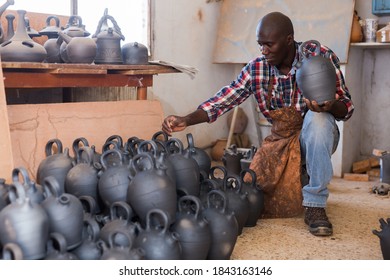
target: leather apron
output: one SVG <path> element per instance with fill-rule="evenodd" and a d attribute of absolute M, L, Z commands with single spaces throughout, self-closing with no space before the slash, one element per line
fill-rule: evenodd
<path fill-rule="evenodd" d="M 262 144 L 255 154 L 250 166 L 257 176 L 257 184 L 262 187 L 264 194 L 264 210 L 261 218 L 284 218 L 293 217 L 303 213 L 302 199 L 301 168 L 301 157 L 299 136 L 302 127 L 303 119 L 294 107 L 286 107 L 276 110 L 270 110 L 270 115 L 272 119 L 272 123 L 271 134 L 265 138 Z M 267 108 L 270 108 L 270 101 L 272 94 L 272 88 L 273 80 L 271 79 L 268 89 L 267 101 Z"/>

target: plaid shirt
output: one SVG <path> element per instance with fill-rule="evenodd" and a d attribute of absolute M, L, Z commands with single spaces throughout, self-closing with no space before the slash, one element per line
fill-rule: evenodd
<path fill-rule="evenodd" d="M 267 61 L 264 56 L 257 57 L 244 66 L 237 78 L 228 85 L 222 88 L 212 97 L 197 107 L 207 112 L 210 123 L 215 121 L 218 117 L 245 101 L 250 95 L 254 95 L 258 103 L 259 109 L 268 121 L 272 122 L 268 111 L 289 106 L 294 106 L 299 113 L 303 116 L 308 110 L 300 90 L 294 87 L 296 78 L 295 77 L 296 68 L 295 65 L 299 59 L 299 55 L 298 48 L 301 43 L 295 42 L 296 50 L 296 56 L 291 70 L 287 75 L 281 74 L 276 67 L 270 65 Z M 350 118 L 353 112 L 354 107 L 342 73 L 340 69 L 339 59 L 331 49 L 321 45 L 321 55 L 329 57 L 334 65 L 336 70 L 336 93 L 340 96 L 339 100 L 345 104 L 348 110 L 347 115 L 343 118 L 338 120 L 344 121 Z M 273 77 L 272 96 L 270 100 L 270 108 L 267 108 L 266 103 L 268 92 L 269 81 L 271 76 Z M 316 47 L 313 43 L 306 46 L 309 52 L 314 52 Z"/>

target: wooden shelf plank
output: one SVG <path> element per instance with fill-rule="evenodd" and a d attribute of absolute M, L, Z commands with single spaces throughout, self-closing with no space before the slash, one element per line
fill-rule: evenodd
<path fill-rule="evenodd" d="M 357 43 L 350 43 L 351 47 L 366 48 L 390 48 L 390 43 L 386 43 L 368 42 L 361 42 Z"/>
<path fill-rule="evenodd" d="M 123 87 L 127 86 L 136 87 L 149 87 L 153 85 L 153 80 L 152 75 L 131 75 L 131 76 L 116 74 L 105 75 L 99 74 L 85 74 L 75 73 L 71 74 L 69 73 L 65 74 L 61 73 L 56 74 L 46 73 L 11 72 L 9 72 L 4 74 L 5 78 L 4 80 L 5 88 L 52 88 L 75 87 Z"/>

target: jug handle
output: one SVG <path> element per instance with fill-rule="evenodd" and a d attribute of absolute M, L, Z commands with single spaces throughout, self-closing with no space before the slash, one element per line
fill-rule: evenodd
<path fill-rule="evenodd" d="M 6 260 L 23 260 L 23 252 L 19 245 L 16 243 L 9 242 L 4 245 L 2 251 L 3 259 Z"/>
<path fill-rule="evenodd" d="M 100 158 L 100 163 L 103 169 L 106 170 L 107 170 L 108 166 L 107 165 L 106 157 L 110 154 L 112 153 L 116 153 L 118 157 L 118 163 L 119 161 L 121 165 L 124 162 L 122 154 L 118 149 L 114 148 L 115 149 L 109 149 L 104 151 Z"/>
<path fill-rule="evenodd" d="M 86 159 L 88 164 L 91 166 L 92 166 L 93 162 L 93 150 L 86 146 L 82 147 L 80 147 L 77 152 L 76 163 L 81 163 L 82 158 L 82 154 L 85 153 L 87 157 Z"/>
<path fill-rule="evenodd" d="M 213 195 L 220 196 L 222 198 L 223 204 L 221 209 L 221 213 L 223 213 L 225 212 L 227 208 L 227 204 L 228 202 L 227 198 L 225 194 L 222 190 L 212 190 L 208 193 L 207 198 L 207 207 L 210 208 L 211 204 L 211 198 Z"/>
<path fill-rule="evenodd" d="M 48 141 L 45 147 L 45 153 L 47 157 L 51 155 L 52 155 L 53 151 L 53 145 L 56 144 L 57 146 L 57 153 L 63 153 L 63 149 L 62 142 L 58 139 L 52 139 Z"/>
<path fill-rule="evenodd" d="M 75 156 L 77 156 L 77 151 L 78 151 L 80 147 L 80 142 L 82 145 L 83 146 L 89 146 L 89 143 L 87 139 L 83 137 L 78 137 L 80 138 L 77 138 L 73 141 L 72 146 L 73 151 Z"/>
<path fill-rule="evenodd" d="M 247 172 L 248 174 L 249 172 L 249 176 L 250 174 L 252 181 L 251 179 L 250 185 L 253 187 L 257 186 L 256 185 L 257 176 L 255 172 L 251 169 L 245 169 L 240 172 L 240 179 L 243 183 L 244 182 L 244 178 Z"/>
<path fill-rule="evenodd" d="M 68 24 L 69 26 L 73 26 L 77 22 L 78 25 L 77 26 L 81 28 L 82 26 L 83 28 L 82 19 L 79 15 L 72 15 L 69 17 Z"/>
<path fill-rule="evenodd" d="M 92 196 L 84 195 L 79 197 L 80 202 L 81 202 L 85 213 L 87 213 L 91 215 L 95 215 L 97 212 L 97 205 L 96 201 Z"/>
<path fill-rule="evenodd" d="M 60 21 L 58 17 L 54 15 L 50 15 L 52 16 L 48 16 L 46 20 L 46 25 L 47 27 L 51 26 L 50 23 L 53 18 L 55 22 L 55 26 L 58 27 L 59 27 L 60 23 Z"/>
<path fill-rule="evenodd" d="M 229 175 L 225 177 L 223 181 L 223 187 L 225 192 L 228 188 L 232 188 L 230 189 L 235 190 L 236 193 L 240 194 L 241 192 L 241 185 L 242 187 L 241 181 L 239 177 L 235 175 Z M 235 183 L 236 183 L 236 186 L 232 185 Z"/>
<path fill-rule="evenodd" d="M 146 216 L 146 230 L 150 230 L 151 228 L 151 216 L 154 214 L 156 214 L 163 218 L 163 227 L 161 231 L 164 235 L 168 229 L 169 225 L 168 217 L 166 213 L 163 210 L 156 208 L 153 209 L 149 210 Z"/>
<path fill-rule="evenodd" d="M 222 170 L 223 176 L 223 180 L 227 175 L 227 170 L 224 166 L 220 165 L 215 165 L 217 166 L 213 166 L 210 170 L 210 175 L 211 179 L 215 180 L 216 179 L 217 179 L 215 175 L 215 171 L 219 169 L 221 172 Z"/>
<path fill-rule="evenodd" d="M 134 216 L 133 210 L 129 204 L 123 201 L 117 201 L 113 203 L 112 204 L 110 208 L 110 216 L 111 220 L 118 219 L 122 219 L 126 221 L 130 221 Z M 126 215 L 120 216 L 120 215 L 120 210 L 124 210 L 125 211 L 121 211 Z"/>
<path fill-rule="evenodd" d="M 49 177 L 45 177 L 42 187 L 43 187 L 45 196 L 48 197 L 51 195 L 54 195 L 55 197 L 59 197 L 62 195 L 61 188 L 56 178 L 52 176 L 47 176 Z"/>
<path fill-rule="evenodd" d="M 185 136 L 187 137 L 188 147 L 190 149 L 194 149 L 195 147 L 193 137 L 194 136 L 190 133 L 189 133 Z"/>
<path fill-rule="evenodd" d="M 173 154 L 177 153 L 179 154 L 183 154 L 184 146 L 183 148 L 183 143 L 177 138 L 172 138 L 166 142 L 167 151 L 169 154 Z M 175 149 L 176 148 L 178 149 Z"/>
<path fill-rule="evenodd" d="M 316 56 L 320 55 L 321 45 L 318 40 L 310 40 L 303 42 L 299 47 L 299 54 L 306 58 L 308 58 L 304 48 L 305 47 L 309 44 L 314 44 L 316 45 L 315 54 Z"/>
<path fill-rule="evenodd" d="M 154 141 L 150 140 L 145 140 L 140 143 L 139 144 L 137 148 L 137 153 L 140 154 L 143 152 L 144 152 L 150 151 L 146 149 L 150 148 L 150 150 L 155 158 L 157 157 L 157 153 L 158 149 L 157 145 Z M 145 146 L 146 150 L 142 150 Z M 149 144 L 149 148 L 148 146 Z"/>
<path fill-rule="evenodd" d="M 24 188 L 20 182 L 15 181 L 10 185 L 8 193 L 9 201 L 10 199 L 11 203 L 17 201 L 17 202 L 21 202 L 25 201 L 26 197 L 25 189 Z"/>
<path fill-rule="evenodd" d="M 201 203 L 199 198 L 195 196 L 191 195 L 185 195 L 180 198 L 178 202 L 178 211 L 180 212 L 184 211 L 183 210 L 182 204 L 185 202 L 193 202 L 193 203 L 195 206 L 195 219 L 197 219 L 201 208 Z"/>
<path fill-rule="evenodd" d="M 168 134 L 163 131 L 159 131 L 155 133 L 154 133 L 152 137 L 152 140 L 158 140 L 159 136 L 163 136 L 163 137 L 162 141 L 165 142 L 166 142 L 170 139 L 169 138 Z"/>
<path fill-rule="evenodd" d="M 23 167 L 18 167 L 20 168 L 14 168 L 12 172 L 12 181 L 17 181 L 23 183 L 25 183 L 21 185 L 29 186 L 31 185 L 31 181 L 28 174 L 27 170 Z M 19 176 L 23 177 L 23 182 L 20 181 L 20 177 Z"/>
<path fill-rule="evenodd" d="M 114 27 L 115 32 L 120 36 L 122 40 L 125 40 L 125 38 L 123 34 L 122 35 L 121 30 L 115 19 L 112 16 L 108 15 L 105 13 L 104 15 L 99 21 L 96 32 L 95 33 L 92 37 L 93 38 L 97 37 L 100 32 L 101 28 L 102 25 L 105 20 L 109 19 L 112 23 Z"/>

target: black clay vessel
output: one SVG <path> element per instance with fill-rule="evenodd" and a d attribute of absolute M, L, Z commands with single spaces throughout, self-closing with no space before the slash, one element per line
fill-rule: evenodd
<path fill-rule="evenodd" d="M 297 63 L 296 80 L 298 86 L 305 98 L 309 99 L 311 101 L 315 100 L 318 104 L 322 104 L 326 101 L 334 100 L 336 92 L 336 71 L 334 66 L 330 59 L 325 57 L 320 54 L 320 50 L 321 46 L 319 42 L 315 40 L 310 40 L 301 44 L 299 48 L 299 53 L 302 59 Z M 305 52 L 305 47 L 309 44 L 316 44 L 315 55 L 310 55 Z"/>
<path fill-rule="evenodd" d="M 380 241 L 380 245 L 384 261 L 385 260 L 390 260 L 390 218 L 387 218 L 386 221 L 382 218 L 379 220 L 380 224 L 381 231 L 376 230 L 372 230 L 374 234 L 379 237 Z"/>

